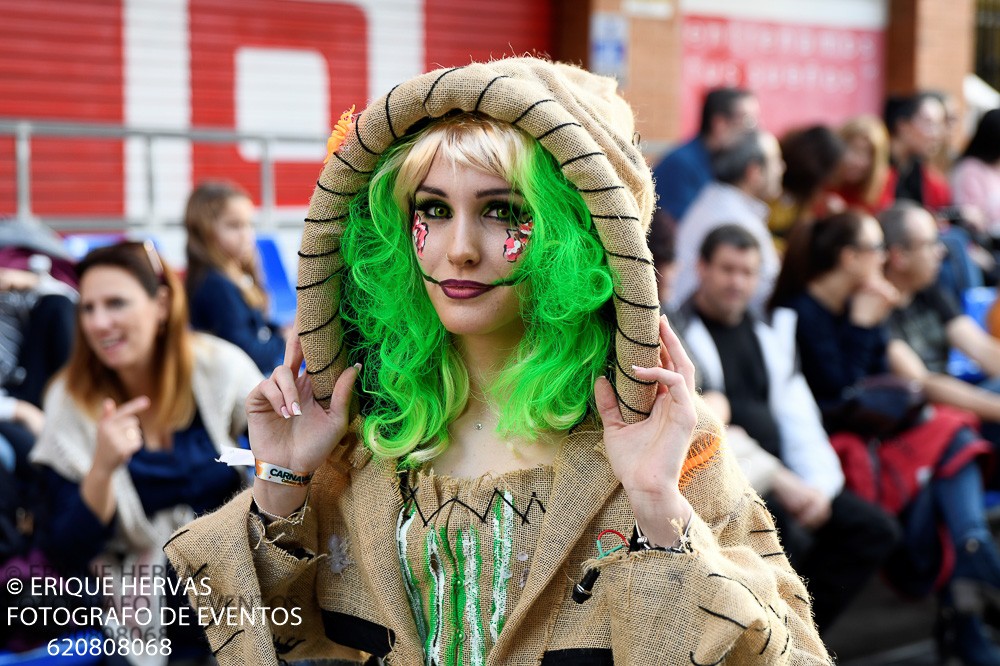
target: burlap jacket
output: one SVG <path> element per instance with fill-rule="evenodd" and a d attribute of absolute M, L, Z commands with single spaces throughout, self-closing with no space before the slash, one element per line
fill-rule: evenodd
<path fill-rule="evenodd" d="M 581 605 L 571 600 L 572 587 L 581 577 L 584 562 L 595 556 L 595 537 L 606 527 L 630 534 L 635 523 L 627 497 L 601 451 L 601 432 L 593 431 L 568 437 L 554 464 L 554 484 L 525 586 L 486 664 L 608 664 L 646 666 L 653 664 L 830 664 L 830 660 L 813 624 L 807 592 L 783 553 L 770 516 L 735 464 L 726 445 L 683 491 L 697 511 L 690 529 L 692 549 L 689 554 L 649 551 L 605 559 L 591 599 Z M 306 507 L 289 519 L 263 524 L 247 491 L 216 512 L 194 522 L 174 536 L 164 549 L 183 579 L 193 577 L 204 594 L 190 597 L 209 624 L 205 629 L 220 664 L 267 664 L 318 658 L 339 658 L 361 663 L 374 654 L 390 664 L 415 665 L 426 663 L 402 579 L 394 535 L 402 503 L 393 466 L 358 449 L 340 465 L 328 464 L 318 472 Z M 222 611 L 242 605 L 286 609 L 270 612 L 270 623 Z"/>

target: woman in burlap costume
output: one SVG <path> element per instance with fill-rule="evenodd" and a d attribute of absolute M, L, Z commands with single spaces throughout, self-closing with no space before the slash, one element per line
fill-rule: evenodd
<path fill-rule="evenodd" d="M 213 594 L 192 597 L 221 663 L 257 663 L 336 657 L 351 663 L 438 664 L 826 664 L 830 661 L 813 625 L 806 589 L 787 563 L 769 515 L 720 441 L 718 427 L 695 407 L 693 367 L 658 309 L 652 265 L 644 237 L 654 206 L 650 172 L 633 141 L 634 118 L 612 81 L 569 66 L 525 57 L 436 71 L 399 85 L 363 112 L 330 157 L 313 196 L 300 254 L 298 323 L 307 372 L 295 378 L 295 354 L 247 399 L 254 457 L 312 481 L 301 488 L 258 479 L 250 492 L 176 534 L 165 549 L 182 578 L 209 579 Z M 574 587 L 588 569 L 600 571 L 588 600 L 573 600 Z M 269 623 L 232 609 L 267 606 Z M 617 535 L 633 535 L 629 546 L 605 556 Z"/>

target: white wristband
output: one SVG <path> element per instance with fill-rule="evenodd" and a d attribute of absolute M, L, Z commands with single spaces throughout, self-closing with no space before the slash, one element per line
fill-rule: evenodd
<path fill-rule="evenodd" d="M 299 472 L 258 460 L 255 463 L 255 476 L 260 479 L 288 486 L 303 487 L 307 486 L 313 478 L 313 473 L 309 472 Z"/>

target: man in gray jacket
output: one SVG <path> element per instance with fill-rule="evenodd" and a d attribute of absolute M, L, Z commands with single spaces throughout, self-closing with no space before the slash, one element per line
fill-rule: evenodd
<path fill-rule="evenodd" d="M 822 425 L 819 410 L 805 380 L 796 366 L 795 313 L 778 309 L 767 323 L 749 312 L 750 301 L 757 288 L 761 261 L 760 245 L 753 235 L 739 225 L 724 225 L 709 233 L 701 247 L 697 268 L 699 287 L 673 320 L 698 369 L 699 384 L 710 404 L 728 403 L 732 445 L 742 466 L 773 514 L 792 565 L 805 578 L 814 597 L 814 613 L 819 630 L 824 631 L 886 559 L 898 539 L 898 526 L 888 514 L 844 488 L 844 474 Z"/>

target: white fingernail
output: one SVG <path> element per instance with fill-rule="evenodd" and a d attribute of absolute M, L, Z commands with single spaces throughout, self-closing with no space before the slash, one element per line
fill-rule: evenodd
<path fill-rule="evenodd" d="M 286 419 L 290 419 L 290 415 L 287 409 L 284 405 L 282 405 L 280 411 L 281 415 Z"/>
<path fill-rule="evenodd" d="M 353 367 L 358 371 L 360 372 L 362 365 L 361 363 L 355 363 Z"/>
<path fill-rule="evenodd" d="M 300 406 L 298 402 L 293 402 L 292 405 L 292 413 L 297 416 L 302 414 L 302 412 Z"/>

